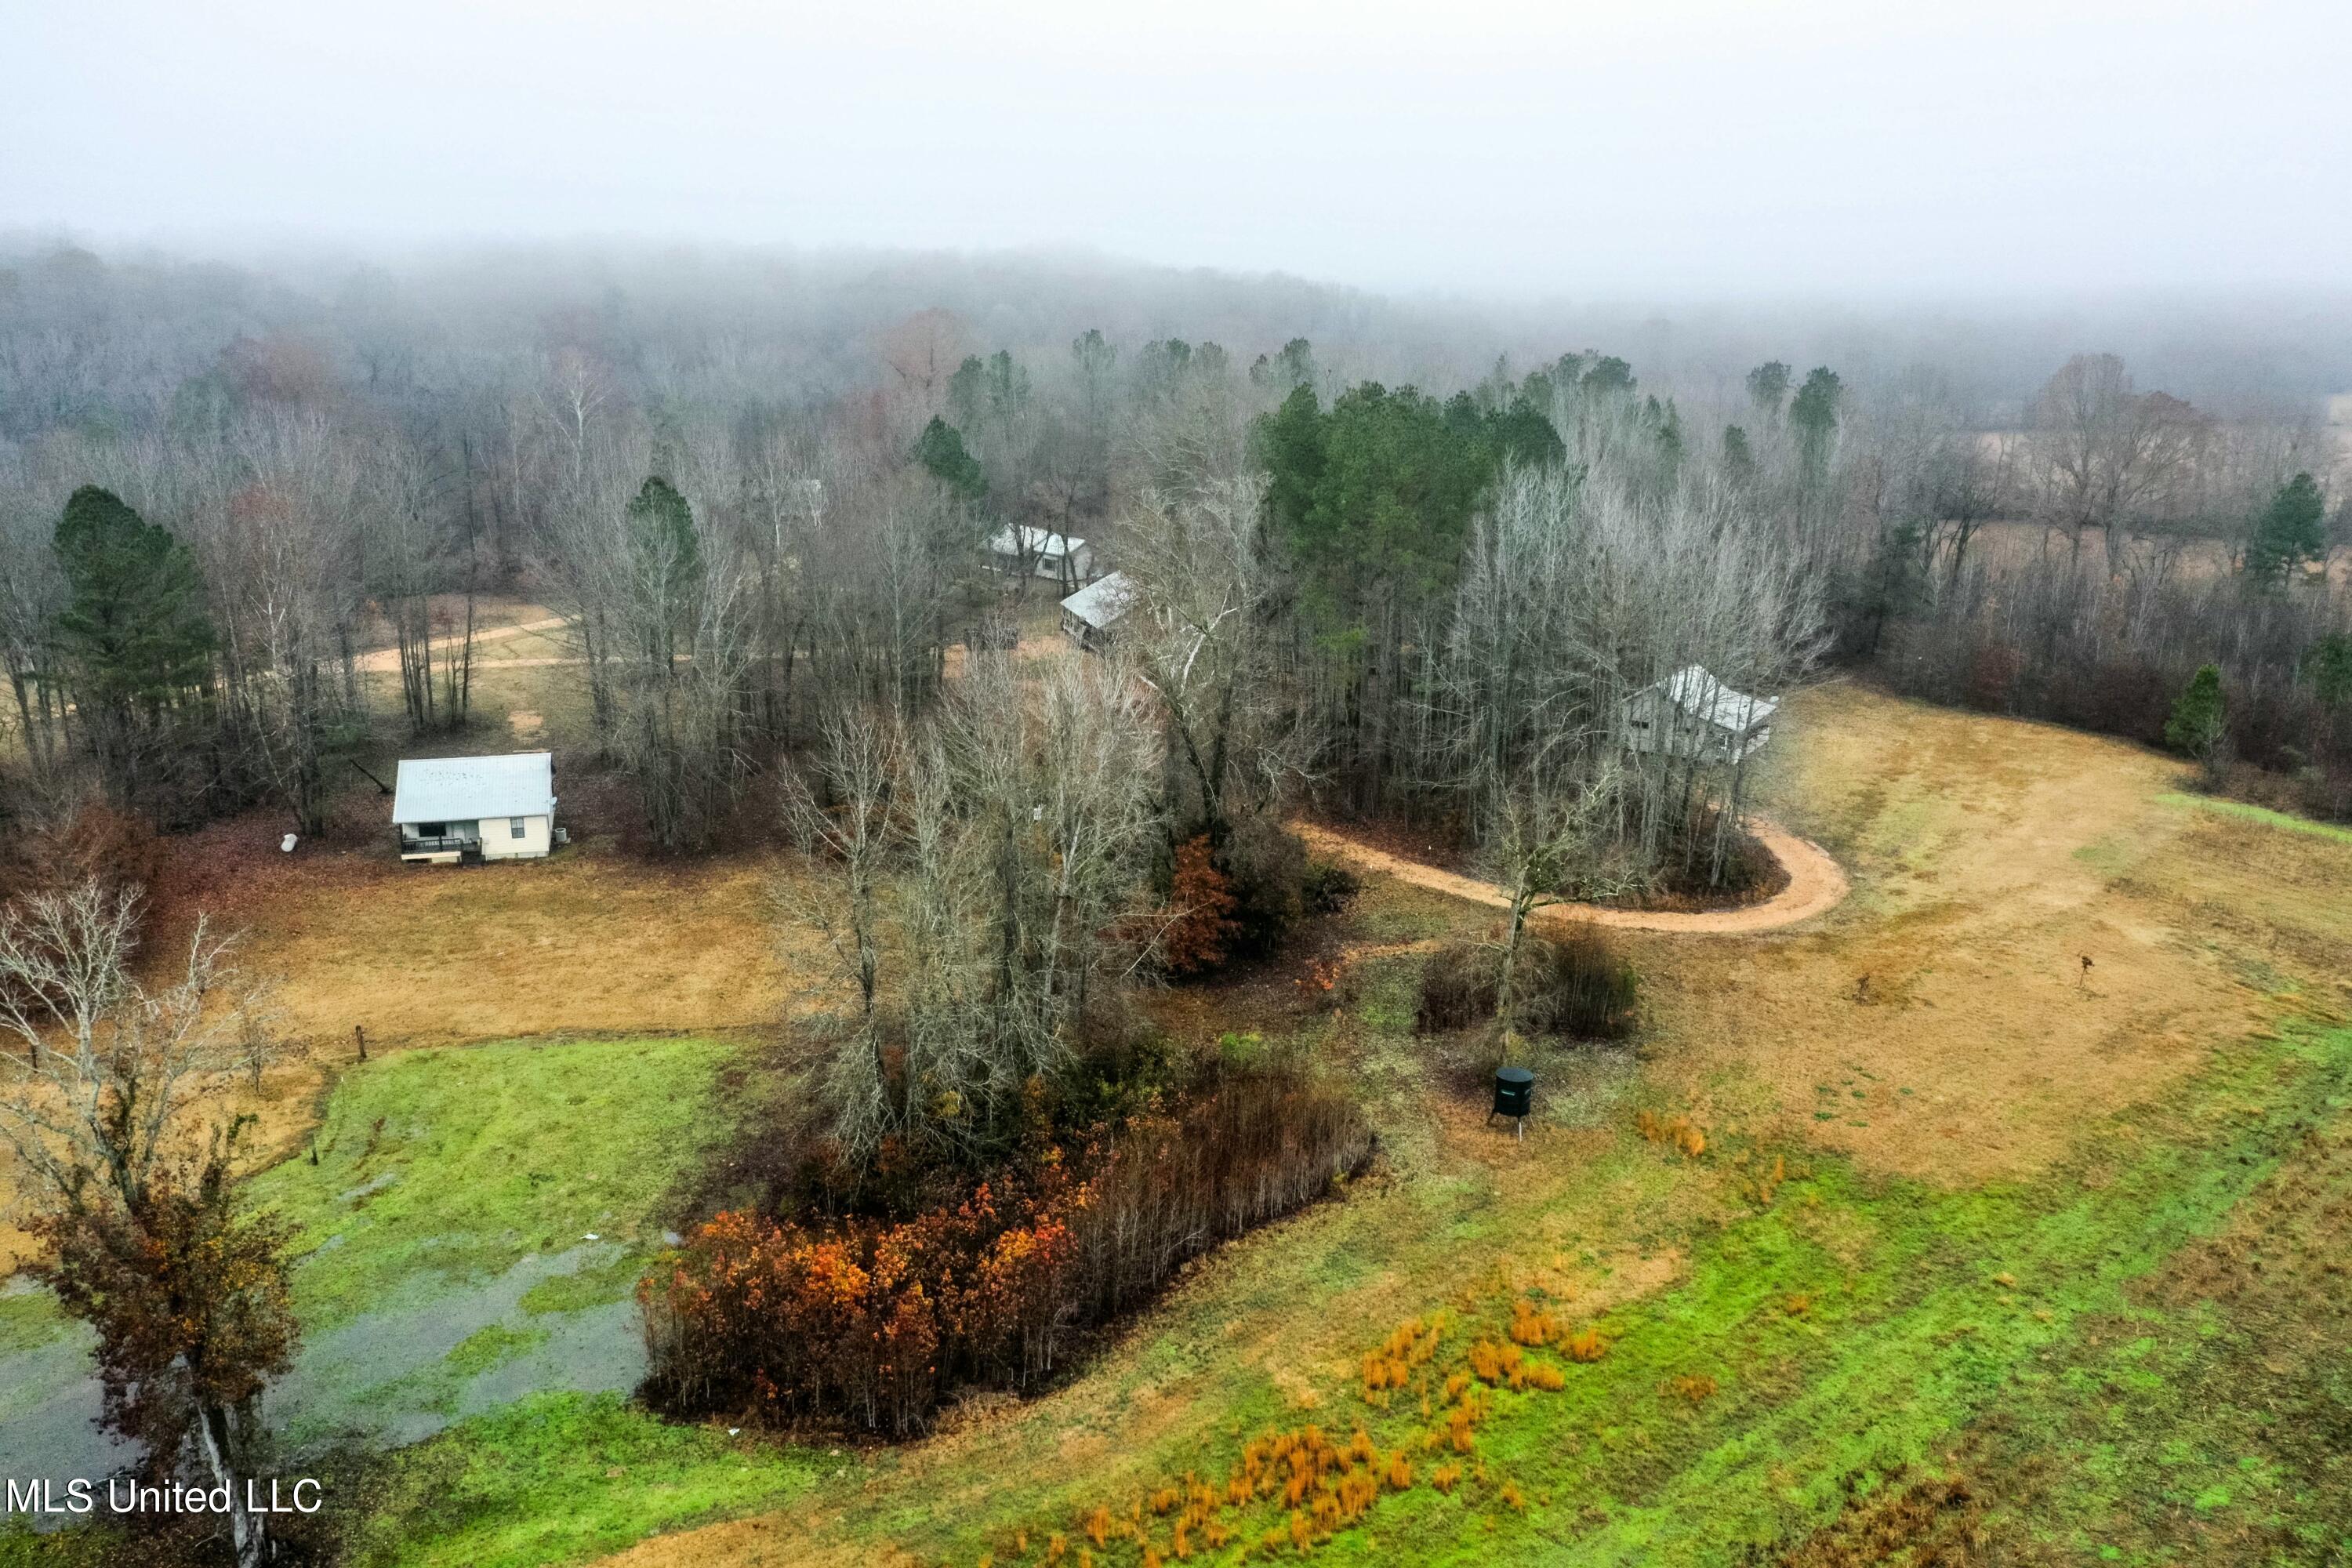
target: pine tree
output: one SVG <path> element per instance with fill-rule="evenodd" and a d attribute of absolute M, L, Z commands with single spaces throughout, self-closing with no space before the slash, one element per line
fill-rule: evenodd
<path fill-rule="evenodd" d="M 2284 578 L 2302 567 L 2305 563 L 2321 558 L 2326 551 L 2325 499 L 2311 473 L 2302 471 L 2279 487 L 2259 520 L 2246 553 L 2246 571 L 2250 575 L 2268 579 Z"/>
<path fill-rule="evenodd" d="M 202 579 L 191 552 L 166 529 L 148 522 L 108 489 L 85 485 L 69 498 L 53 541 L 68 589 L 68 600 L 53 623 L 53 637 L 82 705 L 114 714 L 136 708 L 151 710 L 204 685 L 216 637 L 205 605 Z"/>
<path fill-rule="evenodd" d="M 1818 367 L 1810 372 L 1789 407 L 1789 418 L 1797 434 L 1801 462 L 1808 474 L 1817 476 L 1825 469 L 1837 430 L 1843 390 L 1841 378 L 1826 367 Z"/>
<path fill-rule="evenodd" d="M 2212 768 L 2226 733 L 2226 706 L 2219 667 L 2209 663 L 2200 668 L 2176 703 L 2164 729 L 2166 743 Z"/>
<path fill-rule="evenodd" d="M 986 496 L 988 483 L 985 472 L 967 448 L 961 432 L 943 419 L 934 416 L 919 437 L 913 453 L 918 462 L 956 494 L 976 503 Z"/>

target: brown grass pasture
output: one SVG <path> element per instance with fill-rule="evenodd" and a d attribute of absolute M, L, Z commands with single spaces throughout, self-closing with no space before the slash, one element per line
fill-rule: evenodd
<path fill-rule="evenodd" d="M 1552 1113 L 1519 1144 L 1484 1125 L 1482 1103 L 1431 1061 L 1375 1043 L 1425 940 L 1491 925 L 1492 911 L 1375 877 L 1328 950 L 1397 964 L 1387 984 L 1348 984 L 1318 1047 L 1355 1075 L 1381 1127 L 1389 1163 L 1351 1194 L 1206 1258 L 1076 1381 L 1030 1404 L 982 1400 L 927 1443 L 842 1459 L 841 1476 L 809 1510 L 650 1540 L 615 1561 L 632 1565 L 888 1562 L 903 1531 L 929 1540 L 945 1521 L 1004 1518 L 1009 1497 L 1065 1497 L 1074 1476 L 1105 1498 L 1190 1468 L 1202 1449 L 1270 1418 L 1347 1424 L 1350 1359 L 1399 1320 L 1489 1288 L 1498 1268 L 1591 1313 L 1674 1284 L 1685 1265 L 1670 1237 L 1737 1203 L 1738 1171 L 1643 1162 L 1596 1185 L 1597 1163 L 1643 1101 L 1685 1107 L 1718 1138 L 1839 1151 L 1863 1169 L 1954 1186 L 2043 1171 L 2097 1118 L 2156 1097 L 2290 1002 L 2340 1005 L 2352 963 L 2352 846 L 2214 814 L 2176 795 L 2183 770 L 2170 760 L 2097 736 L 1927 708 L 1843 685 L 1798 698 L 1766 807 L 1839 856 L 1854 886 L 1839 908 L 1787 931 L 1716 936 L 1624 933 L 1644 977 L 1651 1027 L 1640 1055 L 1555 1058 L 1545 1073 Z M 1221 992 L 1173 992 L 1163 1010 L 1179 1033 L 1200 1036 L 1286 1005 L 1284 974 L 1273 973 Z"/>
<path fill-rule="evenodd" d="M 1741 942 L 1643 940 L 1641 958 L 1662 1036 L 1657 1068 L 1701 1096 L 1736 1067 L 1723 1114 L 1762 1117 L 1888 1170 L 1957 1180 L 2033 1169 L 2057 1152 L 2085 1119 L 2151 1094 L 2263 1013 L 2267 994 L 2287 984 L 2332 988 L 2352 963 L 2352 847 L 2286 834 L 2166 799 L 2184 774 L 2176 762 L 2119 742 L 2051 727 L 1937 710 L 1840 686 L 1800 700 L 1801 747 L 1782 758 L 1767 795 L 1786 819 L 1832 848 L 1853 875 L 1854 895 L 1814 926 Z"/>

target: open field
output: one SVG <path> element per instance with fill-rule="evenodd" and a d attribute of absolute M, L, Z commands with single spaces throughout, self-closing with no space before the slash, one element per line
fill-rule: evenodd
<path fill-rule="evenodd" d="M 1621 934 L 1644 977 L 1645 1029 L 1637 1049 L 1549 1051 L 1526 1142 L 1483 1125 L 1478 1062 L 1410 1031 L 1422 944 L 1490 926 L 1495 911 L 1381 878 L 1311 945 L 1355 958 L 1329 1011 L 1300 997 L 1286 968 L 1160 998 L 1164 1025 L 1184 1037 L 1248 1026 L 1351 1078 L 1381 1131 L 1382 1162 L 1350 1192 L 1203 1259 L 1068 1383 L 1031 1402 L 975 1398 L 913 1446 L 841 1449 L 667 1426 L 583 1381 L 552 1384 L 541 1306 L 560 1305 L 590 1345 L 697 1157 L 735 1047 L 679 1039 L 402 1051 L 347 1079 L 326 1109 L 317 1168 L 299 1157 L 263 1178 L 317 1247 L 297 1283 L 306 1315 L 328 1342 L 380 1301 L 468 1300 L 432 1387 L 362 1397 L 446 1428 L 399 1455 L 360 1535 L 368 1563 L 526 1564 L 618 1557 L 628 1564 L 1041 1562 L 1055 1531 L 1102 1568 L 1144 1560 L 1132 1531 L 1091 1542 L 1080 1523 L 1099 1506 L 1171 1555 L 1174 1527 L 1147 1500 L 1189 1474 L 1220 1485 L 1257 1433 L 1306 1424 L 1406 1454 L 1413 1477 L 1314 1550 L 1339 1562 L 1719 1563 L 1757 1543 L 1833 1554 L 1840 1531 L 1975 1532 L 2027 1562 L 2326 1561 L 2352 1509 L 2340 1342 L 2352 1082 L 2352 842 L 2180 795 L 2178 764 L 2108 740 L 1917 706 L 1843 686 L 1800 697 L 1766 806 L 1839 858 L 1853 890 L 1828 912 L 1766 934 Z M 361 852 L 269 867 L 248 909 L 255 964 L 344 968 L 296 997 L 326 1035 L 331 996 L 370 997 L 402 962 L 352 952 L 349 922 L 412 944 L 455 927 L 526 966 L 540 937 L 562 940 L 583 983 L 480 1000 L 428 990 L 396 1004 L 410 1041 L 476 1039 L 537 1008 L 552 1016 L 509 1032 L 598 1034 L 744 1020 L 812 982 L 761 946 L 755 872 L 662 872 L 598 855 L 445 878 L 371 869 Z M 1598 1361 L 1530 1349 L 1563 1386 L 1495 1389 L 1465 1454 L 1421 1447 L 1446 1420 L 1443 1376 L 1526 1300 L 1601 1336 Z M 1368 1405 L 1359 1366 L 1403 1321 L 1451 1322 L 1413 1387 Z M 1227 1511 L 1244 1532 L 1211 1561 L 1289 1525 L 1278 1501 Z M 1697 1153 L 1635 1130 L 1643 1110 L 1704 1131 Z M 708 969 L 665 921 L 734 943 Z M 0 1301 L 18 1340 L 43 1342 L 37 1312 Z"/>
<path fill-rule="evenodd" d="M 2118 1324 L 2188 1365 L 2209 1352 L 2211 1310 L 2147 1305 L 2165 1260 L 2219 1234 L 2263 1182 L 2290 1185 L 2300 1131 L 2341 1121 L 2352 1036 L 2276 1022 L 2341 1006 L 2352 849 L 2178 803 L 2175 765 L 2108 741 L 1915 707 L 1845 688 L 1802 700 L 1808 747 L 1773 786 L 1774 808 L 1832 847 L 1854 872 L 1854 897 L 1813 925 L 1767 937 L 1635 937 L 1653 1020 L 1641 1052 L 1559 1055 L 1545 1065 L 1542 1122 L 1522 1146 L 1486 1130 L 1443 1054 L 1409 1035 L 1414 954 L 1391 949 L 1490 918 L 1423 891 L 1375 885 L 1330 938 L 1362 950 L 1340 1012 L 1265 1020 L 1360 1083 L 1382 1128 L 1387 1162 L 1359 1191 L 1209 1258 L 1074 1383 L 1027 1405 L 981 1399 L 924 1444 L 835 1456 L 792 1509 L 646 1542 L 624 1560 L 642 1563 L 1024 1560 L 1099 1503 L 1116 1512 L 1186 1473 L 1222 1478 L 1251 1433 L 1311 1420 L 1341 1436 L 1361 1420 L 1383 1451 L 1419 1440 L 1417 1414 L 1363 1405 L 1355 1363 L 1400 1321 L 1442 1310 L 1493 1333 L 1527 1295 L 1601 1329 L 1612 1348 L 1558 1394 L 1500 1392 L 1475 1448 L 1489 1474 L 1445 1497 L 1416 1485 L 1318 1552 L 1349 1561 L 1717 1561 L 1743 1541 L 1794 1540 L 1837 1517 L 1849 1478 L 1948 1468 L 1958 1452 L 2008 1489 L 1985 1515 L 2061 1562 L 2087 1555 L 2160 1492 L 2189 1537 L 2245 1528 L 2247 1457 L 2268 1477 L 2265 1507 L 2308 1534 L 2310 1500 L 2279 1510 L 2281 1462 L 2239 1448 L 2160 1442 L 2061 1499 L 2022 1470 L 2034 1443 L 2087 1442 L 2072 1380 L 2111 1378 Z M 472 1465 L 485 1517 L 526 1516 L 529 1481 L 463 1424 L 438 1439 L 434 1463 Z M 1630 1124 L 1642 1109 L 1696 1113 L 1709 1147 L 1693 1160 L 1643 1141 Z M 391 1561 L 456 1562 L 424 1506 Z M 2145 1420 L 2228 1427 L 2236 1405 L 2199 1411 L 2142 1393 Z M 1175 993 L 1170 1022 L 1217 1014 L 1213 993 Z M 1670 1392 L 1675 1378 L 1716 1380 L 1698 1401 Z M 1096 1554 L 1104 1564 L 1137 1559 L 1133 1542 Z"/>

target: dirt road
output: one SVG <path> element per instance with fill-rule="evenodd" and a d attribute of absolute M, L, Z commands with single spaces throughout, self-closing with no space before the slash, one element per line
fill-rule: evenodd
<path fill-rule="evenodd" d="M 568 624 L 562 616 L 550 616 L 519 624 L 481 627 L 474 633 L 473 640 L 476 647 L 524 635 L 554 631 Z M 371 650 L 356 657 L 355 667 L 360 673 L 397 673 L 401 668 L 399 649 L 395 646 Z M 511 661 L 518 664 L 566 662 L 551 658 L 548 659 Z M 436 638 L 436 647 L 446 646 Z"/>
<path fill-rule="evenodd" d="M 1749 818 L 1749 828 L 1790 874 L 1789 886 L 1771 899 L 1741 908 L 1703 912 L 1633 910 L 1578 903 L 1550 905 L 1538 911 L 1538 919 L 1586 921 L 1616 929 L 1688 934 L 1735 934 L 1776 930 L 1800 923 L 1836 906 L 1848 893 L 1849 882 L 1834 859 L 1817 846 L 1763 818 Z M 1300 822 L 1296 828 L 1311 848 L 1423 888 L 1491 907 L 1508 908 L 1509 895 L 1499 885 L 1404 858 L 1363 845 L 1329 829 Z"/>

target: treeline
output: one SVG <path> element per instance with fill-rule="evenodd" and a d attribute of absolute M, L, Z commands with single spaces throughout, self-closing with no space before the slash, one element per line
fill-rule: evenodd
<path fill-rule="evenodd" d="M 1942 702 L 2064 722 L 2190 753 L 2242 790 L 2326 817 L 2352 815 L 2352 628 L 2344 569 L 2352 537 L 2352 509 L 2331 431 L 2312 420 L 2221 422 L 2160 391 L 2139 391 L 2120 360 L 2093 354 L 2070 361 L 2053 375 L 2019 430 L 1977 430 L 1922 395 L 1882 411 L 1875 438 L 1857 458 L 1848 507 L 1859 549 L 1832 586 L 1840 654 L 1899 690 Z M 2202 741 L 2184 745 L 2176 718 L 2193 680 L 2209 665 L 2218 676 L 2218 710 Z"/>
<path fill-rule="evenodd" d="M 1197 837 L 1244 896 L 1259 882 L 1234 839 L 1276 801 L 1444 823 L 1492 861 L 1556 855 L 1571 799 L 1586 819 L 1570 882 L 1594 891 L 1720 883 L 1735 855 L 1742 771 L 1613 743 L 1627 702 L 1691 666 L 1740 692 L 1780 693 L 1829 657 L 1873 669 L 1903 689 L 2160 741 L 2169 700 L 2205 662 L 2221 668 L 2231 755 L 2302 779 L 2315 809 L 2342 810 L 2343 704 L 2326 676 L 2341 593 L 2305 569 L 2340 546 L 2346 513 L 2321 430 L 2292 420 L 2220 422 L 2091 355 L 2064 365 L 2020 417 L 1998 423 L 1929 372 L 1851 388 L 1833 369 L 1777 363 L 1674 395 L 1594 351 L 1425 388 L 1353 380 L 1304 336 L 1249 347 L 1084 331 L 1049 350 L 1016 349 L 941 308 L 872 322 L 820 378 L 787 364 L 804 304 L 723 334 L 705 309 L 662 315 L 628 295 L 512 318 L 446 297 L 478 344 L 380 279 L 310 307 L 236 274 L 159 274 L 142 293 L 87 257 L 38 270 L 42 331 L 10 336 L 17 437 L 0 451 L 0 638 L 24 744 L 16 804 L 32 809 L 92 787 L 169 827 L 268 802 L 315 834 L 372 723 L 396 716 L 414 733 L 464 727 L 472 715 L 478 600 L 492 591 L 548 602 L 567 620 L 593 755 L 633 784 L 647 843 L 677 853 L 771 828 L 763 781 L 839 716 L 882 710 L 902 725 L 937 705 L 958 643 L 1000 636 L 1007 583 L 982 569 L 991 537 L 1079 536 L 1139 586 L 1128 636 L 1159 697 L 1162 862 Z M 398 709 L 360 674 L 361 653 L 396 649 Z M 145 360 L 125 348 L 126 316 L 160 335 Z M 273 324 L 196 352 L 246 318 Z"/>

